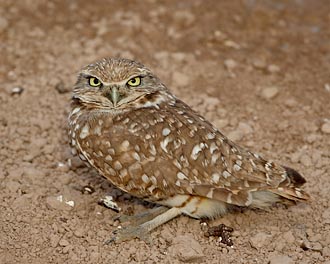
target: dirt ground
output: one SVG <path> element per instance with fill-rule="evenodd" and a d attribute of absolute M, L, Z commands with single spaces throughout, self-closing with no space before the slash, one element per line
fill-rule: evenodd
<path fill-rule="evenodd" d="M 0 7 L 0 193 L 0 263 L 177 263 L 186 262 L 209 263 L 302 263 L 330 263 L 330 5 L 328 0 L 259 1 L 255 0 L 227 1 L 208 0 L 176 1 L 99 1 L 68 1 L 0 0 Z M 175 94 L 204 115 L 233 140 L 266 157 L 299 170 L 308 179 L 305 188 L 312 196 L 310 203 L 288 207 L 277 206 L 269 211 L 244 210 L 207 223 L 211 226 L 224 224 L 233 228 L 233 247 L 224 245 L 215 237 L 206 238 L 200 221 L 182 216 L 160 227 L 151 234 L 153 243 L 149 245 L 142 241 L 137 240 L 115 245 L 102 244 L 120 224 L 115 219 L 117 213 L 98 204 L 99 199 L 107 195 L 112 195 L 125 214 L 141 212 L 147 208 L 145 204 L 119 191 L 70 154 L 66 132 L 71 91 L 77 72 L 82 66 L 103 57 L 118 56 L 137 59 L 150 67 Z"/>

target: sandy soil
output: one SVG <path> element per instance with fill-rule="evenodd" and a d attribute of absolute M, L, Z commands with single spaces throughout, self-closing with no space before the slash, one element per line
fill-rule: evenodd
<path fill-rule="evenodd" d="M 266 1 L 200 1 L 67 1 L 1 0 L 0 5 L 0 139 L 0 263 L 176 263 L 185 262 L 212 263 L 330 263 L 330 86 L 330 6 L 328 0 Z M 307 179 L 306 189 L 313 197 L 310 203 L 290 207 L 278 206 L 269 211 L 246 211 L 234 213 L 208 223 L 213 227 L 222 223 L 233 228 L 233 247 L 226 246 L 213 237 L 206 238 L 200 221 L 182 216 L 162 226 L 152 233 L 152 246 L 138 240 L 111 246 L 102 244 L 120 224 L 113 220 L 117 213 L 98 204 L 99 199 L 108 194 L 112 195 L 124 213 L 130 214 L 146 210 L 144 204 L 117 190 L 104 179 L 71 156 L 67 141 L 66 130 L 71 90 L 79 67 L 105 56 L 119 56 L 138 59 L 153 69 L 174 93 L 203 114 L 232 139 L 258 153 L 299 170 Z M 88 192 L 85 186 L 91 186 L 95 192 Z"/>

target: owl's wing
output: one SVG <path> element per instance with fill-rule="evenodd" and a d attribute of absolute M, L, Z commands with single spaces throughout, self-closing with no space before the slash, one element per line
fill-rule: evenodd
<path fill-rule="evenodd" d="M 305 181 L 303 177 L 295 171 L 264 159 L 258 155 L 252 153 L 236 145 L 228 139 L 202 117 L 192 110 L 186 105 L 179 101 L 180 107 L 180 113 L 177 109 L 166 109 L 168 117 L 165 123 L 169 125 L 170 132 L 167 137 L 163 138 L 159 145 L 166 143 L 166 147 L 162 154 L 166 160 L 175 160 L 178 169 L 176 183 L 179 181 L 180 190 L 184 189 L 187 193 L 201 196 L 223 201 L 228 203 L 242 206 L 246 206 L 252 203 L 254 193 L 260 191 L 268 191 L 291 200 L 305 200 L 310 197 L 299 188 Z"/>

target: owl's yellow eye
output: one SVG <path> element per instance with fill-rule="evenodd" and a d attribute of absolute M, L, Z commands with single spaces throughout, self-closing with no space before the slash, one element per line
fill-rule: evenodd
<path fill-rule="evenodd" d="M 135 87 L 140 85 L 141 83 L 141 77 L 135 77 L 131 79 L 126 83 L 130 86 Z"/>
<path fill-rule="evenodd" d="M 89 85 L 93 87 L 99 87 L 101 85 L 101 81 L 98 79 L 94 77 L 90 77 L 89 80 Z"/>

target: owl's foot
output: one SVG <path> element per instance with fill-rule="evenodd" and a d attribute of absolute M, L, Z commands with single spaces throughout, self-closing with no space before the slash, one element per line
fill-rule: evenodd
<path fill-rule="evenodd" d="M 140 226 L 127 227 L 122 229 L 115 230 L 113 233 L 114 236 L 110 239 L 105 242 L 105 244 L 119 243 L 137 238 L 144 241 L 148 244 L 151 244 L 151 239 L 150 234 L 149 234 L 147 229 L 140 225 Z"/>
<path fill-rule="evenodd" d="M 168 210 L 168 207 L 158 206 L 153 208 L 137 214 L 133 215 L 121 215 L 117 217 L 114 218 L 114 220 L 117 220 L 122 223 L 129 222 L 134 226 L 137 226 L 144 223 L 149 221 Z"/>
<path fill-rule="evenodd" d="M 160 207 L 155 210 L 151 211 L 151 216 L 149 211 L 145 212 L 150 214 L 146 215 L 145 219 L 153 217 L 150 221 L 145 222 L 142 224 L 137 226 L 133 226 L 117 230 L 113 232 L 114 236 L 109 240 L 104 243 L 107 244 L 118 243 L 136 238 L 143 240 L 148 244 L 151 244 L 151 239 L 148 233 L 152 230 L 159 226 L 176 217 L 181 214 L 181 209 L 174 207 L 169 209 L 165 207 Z M 155 216 L 156 213 L 156 218 Z"/>

